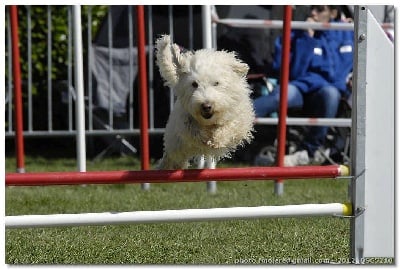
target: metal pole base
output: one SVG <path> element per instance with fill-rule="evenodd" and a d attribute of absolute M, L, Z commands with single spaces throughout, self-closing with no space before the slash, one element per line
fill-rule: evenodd
<path fill-rule="evenodd" d="M 284 192 L 284 183 L 282 182 L 275 182 L 274 190 L 274 194 L 278 196 L 282 196 Z"/>
<path fill-rule="evenodd" d="M 215 194 L 217 191 L 217 185 L 216 181 L 211 181 L 207 182 L 207 192 L 213 194 Z"/>
<path fill-rule="evenodd" d="M 145 183 L 141 184 L 141 189 L 145 191 L 150 190 L 150 183 Z"/>
<path fill-rule="evenodd" d="M 25 173 L 25 168 L 17 168 L 16 172 L 19 173 Z"/>

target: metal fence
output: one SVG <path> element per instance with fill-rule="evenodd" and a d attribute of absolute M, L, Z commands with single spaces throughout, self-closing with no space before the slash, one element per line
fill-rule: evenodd
<path fill-rule="evenodd" d="M 69 136 L 76 135 L 74 116 L 74 104 L 76 96 L 73 77 L 72 6 L 19 6 L 19 16 L 20 28 L 21 64 L 23 68 L 24 137 Z M 95 6 L 83 7 L 82 21 L 85 25 L 83 32 L 84 42 L 86 135 L 139 134 L 136 90 L 137 60 L 135 18 L 135 8 L 131 6 L 118 6 L 104 7 L 104 17 L 99 20 L 93 20 Z M 153 41 L 160 33 L 169 33 L 173 36 L 179 26 L 180 31 L 184 22 L 186 31 L 175 38 L 181 39 L 180 44 L 190 49 L 201 48 L 201 41 L 196 44 L 193 33 L 195 28 L 194 21 L 198 22 L 201 10 L 200 6 L 186 6 L 182 7 L 166 6 L 146 6 L 146 27 L 149 91 L 149 134 L 161 134 L 174 101 L 172 91 L 163 87 L 154 63 Z M 13 92 L 11 50 L 11 35 L 9 15 L 6 11 L 6 89 L 5 93 L 6 115 L 5 137 L 9 138 L 15 135 L 13 124 Z M 35 27 L 40 23 L 34 20 L 40 13 L 45 16 L 41 19 L 43 35 L 39 37 Z M 59 17 L 67 18 L 61 32 Z M 60 47 L 65 54 L 59 53 Z M 44 64 L 38 61 L 44 59 Z M 182 40 L 184 34 L 186 40 Z"/>

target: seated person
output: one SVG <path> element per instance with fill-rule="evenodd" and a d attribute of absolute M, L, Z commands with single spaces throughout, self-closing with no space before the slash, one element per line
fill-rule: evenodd
<path fill-rule="evenodd" d="M 288 108 L 301 108 L 308 113 L 308 117 L 332 118 L 336 116 L 341 97 L 349 95 L 346 85 L 346 78 L 352 70 L 353 62 L 354 32 L 346 30 L 292 30 L 291 38 L 290 69 L 288 91 Z M 324 144 L 328 129 L 326 126 L 313 126 L 308 131 L 299 151 L 291 155 L 285 156 L 284 166 L 293 166 L 309 164 L 320 164 L 324 162 L 323 154 L 319 150 Z M 269 95 L 262 96 L 254 100 L 254 105 L 256 117 L 268 117 L 271 113 L 279 111 L 280 88 L 278 84 Z M 342 22 L 340 6 L 324 5 L 326 6 L 311 6 L 311 13 L 307 21 L 324 23 L 333 22 Z M 275 43 L 275 50 L 273 67 L 276 71 L 281 69 L 282 37 L 278 37 Z"/>

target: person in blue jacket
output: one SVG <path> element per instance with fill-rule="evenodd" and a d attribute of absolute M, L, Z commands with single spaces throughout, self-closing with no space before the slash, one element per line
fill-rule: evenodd
<path fill-rule="evenodd" d="M 345 83 L 352 70 L 353 62 L 354 32 L 346 30 L 314 30 L 292 30 L 291 35 L 290 69 L 288 91 L 288 108 L 301 108 L 308 112 L 310 117 L 327 118 L 332 118 L 336 116 L 341 97 L 349 94 Z M 291 166 L 304 165 L 309 163 L 320 164 L 324 161 L 323 155 L 320 150 L 326 139 L 328 127 L 315 126 L 310 128 L 299 151 L 291 155 L 285 156 L 284 166 Z M 254 100 L 254 106 L 256 117 L 268 117 L 271 113 L 279 111 L 280 86 L 278 84 L 269 95 L 262 96 Z M 307 21 L 324 23 L 333 22 L 344 22 L 341 18 L 340 6 L 311 6 L 311 12 Z M 282 37 L 278 37 L 275 44 L 273 68 L 279 72 L 281 65 Z"/>

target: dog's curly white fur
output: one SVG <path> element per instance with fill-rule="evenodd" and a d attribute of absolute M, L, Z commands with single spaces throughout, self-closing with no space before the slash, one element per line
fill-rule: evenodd
<path fill-rule="evenodd" d="M 176 44 L 172 44 L 169 36 L 165 35 L 156 40 L 156 58 L 158 67 L 166 85 L 173 89 L 177 98 L 173 110 L 170 115 L 166 126 L 164 138 L 164 154 L 158 166 L 159 169 L 183 169 L 188 167 L 190 158 L 202 155 L 211 156 L 216 160 L 229 156 L 238 146 L 251 141 L 255 115 L 250 97 L 251 91 L 246 80 L 248 65 L 240 61 L 233 52 L 217 51 L 210 49 L 204 49 L 193 52 L 181 53 L 179 48 Z"/>

